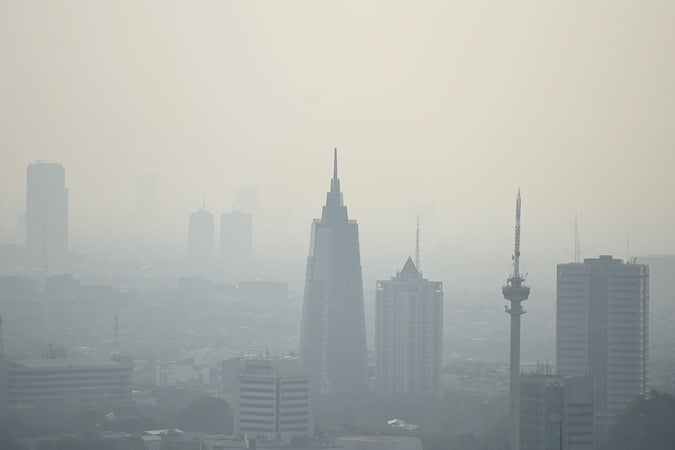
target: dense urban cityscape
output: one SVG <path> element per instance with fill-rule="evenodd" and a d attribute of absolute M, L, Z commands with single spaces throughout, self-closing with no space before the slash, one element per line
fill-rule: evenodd
<path fill-rule="evenodd" d="M 666 1 L 609 5 L 501 5 L 491 2 L 372 3 L 259 2 L 73 2 L 0 3 L 0 91 L 6 100 L 0 108 L 0 450 L 225 450 L 230 449 L 475 450 L 658 450 L 675 448 L 675 220 L 672 203 L 675 136 L 675 64 L 675 10 Z"/>

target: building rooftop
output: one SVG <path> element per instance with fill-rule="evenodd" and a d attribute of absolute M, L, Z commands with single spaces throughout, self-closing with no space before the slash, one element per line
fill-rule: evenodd
<path fill-rule="evenodd" d="M 110 359 L 102 358 L 79 358 L 68 357 L 64 358 L 52 358 L 24 359 L 12 360 L 13 366 L 22 368 L 31 369 L 64 368 L 79 367 L 124 367 L 124 365 Z"/>

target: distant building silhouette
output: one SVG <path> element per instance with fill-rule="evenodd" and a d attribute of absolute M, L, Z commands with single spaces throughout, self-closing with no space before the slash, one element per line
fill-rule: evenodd
<path fill-rule="evenodd" d="M 376 372 L 378 393 L 383 396 L 397 396 L 409 394 L 439 396 L 441 392 L 443 305 L 442 283 L 429 281 L 423 277 L 409 256 L 401 272 L 389 280 L 377 282 L 375 332 Z"/>
<path fill-rule="evenodd" d="M 320 220 L 315 220 L 312 224 L 309 254 L 307 264 L 300 342 L 300 357 L 304 368 L 310 372 L 324 393 L 347 394 L 357 394 L 366 390 L 367 373 L 365 319 L 358 228 L 356 221 L 348 220 L 347 209 L 344 205 L 337 170 L 337 150 L 334 156 L 334 172 L 329 193 Z"/>
<path fill-rule="evenodd" d="M 252 257 L 252 243 L 253 239 L 252 232 L 252 215 L 236 211 L 221 215 L 221 232 L 220 239 L 221 257 L 224 263 L 226 270 L 239 270 L 243 267 L 249 264 Z"/>
<path fill-rule="evenodd" d="M 33 266 L 38 265 L 45 267 L 51 264 L 61 262 L 66 256 L 68 248 L 68 191 L 65 186 L 65 169 L 61 164 L 39 162 L 30 164 L 27 168 L 26 240 L 26 247 L 29 261 Z"/>
<path fill-rule="evenodd" d="M 588 258 L 582 263 L 561 264 L 557 266 L 557 323 L 556 356 L 558 372 L 562 375 L 590 375 L 593 379 L 593 391 L 595 419 L 601 435 L 630 402 L 647 394 L 648 372 L 649 312 L 649 267 L 641 264 L 623 264 L 622 260 L 603 255 L 598 258 Z"/>
<path fill-rule="evenodd" d="M 555 375 L 526 374 L 521 376 L 520 405 L 520 450 L 594 450 L 594 432 L 592 382 L 590 377 L 566 377 Z"/>
<path fill-rule="evenodd" d="M 190 214 L 189 229 L 188 250 L 190 262 L 200 267 L 206 267 L 213 261 L 215 245 L 214 218 L 212 213 L 203 208 L 198 211 Z"/>

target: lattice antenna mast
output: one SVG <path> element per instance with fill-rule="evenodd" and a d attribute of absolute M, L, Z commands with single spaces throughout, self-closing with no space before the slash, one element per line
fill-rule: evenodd
<path fill-rule="evenodd" d="M 516 203 L 516 214 L 515 237 L 514 253 L 513 264 L 513 270 L 514 270 L 512 278 L 517 279 L 521 279 L 520 272 L 520 235 L 521 227 L 520 223 L 521 215 L 521 194 L 519 188 Z"/>
<path fill-rule="evenodd" d="M 119 355 L 119 321 L 117 313 L 115 314 L 114 323 L 114 335 L 113 348 L 113 352 L 115 355 Z"/>
<path fill-rule="evenodd" d="M 1 316 L 0 317 L 0 360 L 5 359 L 5 350 L 3 332 L 2 326 L 3 320 Z"/>
<path fill-rule="evenodd" d="M 420 217 L 421 216 L 417 215 L 416 239 L 415 261 L 415 264 L 417 268 L 417 270 L 421 272 L 420 259 Z"/>
<path fill-rule="evenodd" d="M 575 213 L 574 234 L 575 241 L 574 244 L 574 261 L 575 263 L 579 263 L 581 258 L 581 254 L 579 234 L 578 223 L 578 217 Z"/>

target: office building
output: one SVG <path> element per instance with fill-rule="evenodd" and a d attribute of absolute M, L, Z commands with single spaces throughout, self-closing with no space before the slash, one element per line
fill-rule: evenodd
<path fill-rule="evenodd" d="M 130 400 L 132 388 L 132 365 L 105 359 L 91 359 L 60 357 L 50 358 L 0 361 L 2 399 L 7 407 L 12 408 L 61 407 L 69 404 L 92 405 L 100 401 L 123 402 Z"/>
<path fill-rule="evenodd" d="M 189 259 L 192 264 L 203 268 L 208 266 L 213 261 L 215 245 L 214 224 L 213 214 L 204 208 L 190 215 L 188 247 Z"/>
<path fill-rule="evenodd" d="M 622 260 L 603 255 L 598 258 L 585 259 L 583 263 L 560 264 L 557 268 L 557 318 L 556 361 L 558 372 L 562 375 L 591 376 L 593 380 L 593 390 L 595 421 L 600 433 L 604 433 L 617 415 L 624 411 L 628 404 L 647 393 L 648 373 L 649 311 L 649 267 L 641 264 L 624 264 Z"/>
<path fill-rule="evenodd" d="M 66 256 L 68 248 L 68 191 L 65 186 L 65 169 L 61 164 L 53 163 L 36 162 L 28 165 L 27 170 L 26 234 L 25 239 L 28 258 L 31 265 L 40 266 L 45 269 L 52 265 L 61 263 Z"/>
<path fill-rule="evenodd" d="M 377 282 L 375 327 L 376 381 L 378 393 L 383 396 L 399 396 L 409 394 L 439 396 L 441 392 L 440 380 L 442 367 L 443 301 L 442 283 L 429 281 L 423 277 L 409 256 L 401 272 L 389 280 Z"/>
<path fill-rule="evenodd" d="M 310 379 L 307 374 L 296 369 L 289 369 L 284 365 L 279 365 L 273 360 L 248 360 L 238 376 L 239 386 L 235 413 L 234 430 L 235 436 L 254 435 L 259 439 L 289 442 L 294 438 L 313 436 L 313 417 L 311 409 L 310 388 Z"/>
<path fill-rule="evenodd" d="M 530 374 L 521 376 L 520 405 L 520 450 L 594 450 L 594 432 L 592 383 L 590 377 L 565 377 L 557 375 Z"/>
<path fill-rule="evenodd" d="M 366 390 L 367 376 L 366 341 L 364 305 L 359 243 L 358 224 L 348 218 L 347 209 L 344 205 L 337 170 L 337 150 L 334 155 L 334 167 L 330 190 L 320 219 L 312 223 L 309 253 L 307 264 L 300 339 L 300 357 L 303 367 L 312 375 L 315 386 L 324 393 L 345 394 L 357 394 Z"/>

